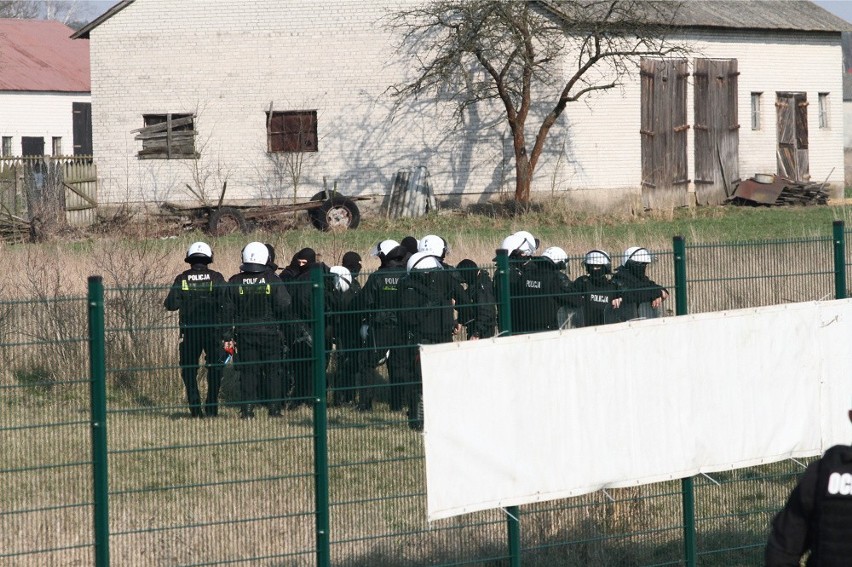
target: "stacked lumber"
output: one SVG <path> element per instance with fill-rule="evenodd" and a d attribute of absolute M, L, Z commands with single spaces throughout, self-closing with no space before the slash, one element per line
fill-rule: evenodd
<path fill-rule="evenodd" d="M 784 186 L 774 204 L 775 206 L 798 205 L 823 205 L 827 204 L 829 197 L 828 193 L 825 188 L 825 184 L 792 182 L 788 181 Z"/>

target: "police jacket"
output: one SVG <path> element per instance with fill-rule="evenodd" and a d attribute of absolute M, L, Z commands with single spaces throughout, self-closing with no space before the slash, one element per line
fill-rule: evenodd
<path fill-rule="evenodd" d="M 210 326 L 218 324 L 222 317 L 222 309 L 225 298 L 224 278 L 220 272 L 209 269 L 206 263 L 197 263 L 176 277 L 164 302 L 164 307 L 170 311 L 179 311 L 179 323 L 182 331 L 193 330 L 203 331 L 210 330 Z"/>
<path fill-rule="evenodd" d="M 650 303 L 662 296 L 665 288 L 650 279 L 644 272 L 647 265 L 634 262 L 628 262 L 616 271 L 612 279 L 621 290 L 623 301 L 619 311 L 620 319 L 624 321 L 640 317 L 640 304 Z"/>
<path fill-rule="evenodd" d="M 513 308 L 512 331 L 518 333 L 536 332 L 559 329 L 557 314 L 560 306 L 573 305 L 579 301 L 573 294 L 573 287 L 569 279 L 557 269 L 554 263 L 546 258 L 535 258 L 528 263 L 521 275 L 516 292 L 518 296 L 513 298 L 513 302 L 517 307 Z"/>
<path fill-rule="evenodd" d="M 852 446 L 838 445 L 829 449 L 822 458 L 809 466 L 790 496 L 785 506 L 775 517 L 765 552 L 766 567 L 799 566 L 802 555 L 807 551 L 811 552 L 807 562 L 808 567 L 833 567 L 848 566 L 852 560 Z"/>
<path fill-rule="evenodd" d="M 280 336 L 282 322 L 288 319 L 291 298 L 282 281 L 274 272 L 259 265 L 244 265 L 243 271 L 231 277 L 228 281 L 224 313 L 226 322 L 229 326 L 225 332 L 225 341 L 235 337 L 239 342 L 239 336 Z"/>
<path fill-rule="evenodd" d="M 399 325 L 398 314 L 401 303 L 398 291 L 400 278 L 405 275 L 405 265 L 400 261 L 390 261 L 383 265 L 370 275 L 364 285 L 358 301 L 356 307 L 364 312 L 371 325 L 383 327 L 393 327 Z"/>
<path fill-rule="evenodd" d="M 468 301 L 464 304 L 457 304 L 456 308 L 459 314 L 459 322 L 465 326 L 468 337 L 488 338 L 494 336 L 497 323 L 497 314 L 493 283 L 487 270 L 478 269 L 469 278 L 467 291 Z"/>
<path fill-rule="evenodd" d="M 408 344 L 432 344 L 452 341 L 455 322 L 453 303 L 455 282 L 453 276 L 441 268 L 432 270 L 414 270 L 400 280 L 400 297 L 401 303 L 400 322 Z"/>
<path fill-rule="evenodd" d="M 588 275 L 582 275 L 574 281 L 575 296 L 582 311 L 582 326 L 592 326 L 619 322 L 619 317 L 612 305 L 613 300 L 621 297 L 621 292 L 617 284 L 607 277 L 593 278 Z"/>

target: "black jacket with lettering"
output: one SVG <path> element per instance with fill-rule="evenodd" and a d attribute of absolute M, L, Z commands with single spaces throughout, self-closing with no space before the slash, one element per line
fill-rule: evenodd
<path fill-rule="evenodd" d="M 203 330 L 219 323 L 222 317 L 222 310 L 225 299 L 225 281 L 222 273 L 209 269 L 206 263 L 197 263 L 176 277 L 164 302 L 164 307 L 170 311 L 179 311 L 179 323 L 182 330 L 193 329 Z"/>
<path fill-rule="evenodd" d="M 289 312 L 291 298 L 285 286 L 278 276 L 271 270 L 257 272 L 241 272 L 231 277 L 228 281 L 224 312 L 226 327 L 224 339 L 229 340 L 235 337 L 239 340 L 240 335 L 265 336 L 280 336 L 282 323 L 290 318 Z"/>
<path fill-rule="evenodd" d="M 852 557 L 852 446 L 838 445 L 829 449 L 821 459 L 809 465 L 799 482 L 791 493 L 785 506 L 775 517 L 765 552 L 765 563 L 767 567 L 799 566 L 802 555 L 807 551 L 811 552 L 807 562 L 808 567 L 848 566 Z"/>
<path fill-rule="evenodd" d="M 560 306 L 573 306 L 580 305 L 577 297 L 573 295 L 574 289 L 567 275 L 558 270 L 553 262 L 547 258 L 536 258 L 527 263 L 517 284 L 517 297 L 513 297 L 513 312 L 512 329 L 513 333 L 525 333 L 559 329 L 557 314 Z"/>
<path fill-rule="evenodd" d="M 574 289 L 577 305 L 581 308 L 582 316 L 582 326 L 590 326 L 615 323 L 620 321 L 617 310 L 612 307 L 612 300 L 622 297 L 621 292 L 617 284 L 607 277 L 599 278 L 593 278 L 587 274 L 579 277 L 574 282 Z"/>
<path fill-rule="evenodd" d="M 401 260 L 388 262 L 369 275 L 356 302 L 357 310 L 365 311 L 366 316 L 371 325 L 383 327 L 393 327 L 399 325 L 398 314 L 401 303 L 399 288 L 399 279 L 405 275 L 405 266 Z"/>

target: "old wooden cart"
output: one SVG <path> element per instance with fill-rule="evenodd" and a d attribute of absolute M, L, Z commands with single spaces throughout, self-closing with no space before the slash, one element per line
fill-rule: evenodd
<path fill-rule="evenodd" d="M 308 201 L 285 204 L 239 205 L 223 205 L 221 201 L 217 204 L 186 206 L 167 202 L 160 205 L 161 215 L 182 219 L 186 228 L 195 228 L 203 230 L 212 235 L 219 236 L 240 232 L 248 233 L 256 222 L 267 221 L 303 210 L 307 211 L 311 224 L 319 230 L 341 230 L 357 228 L 360 222 L 360 211 L 355 201 L 370 200 L 370 197 L 346 197 L 334 191 L 323 190 L 312 197 Z"/>

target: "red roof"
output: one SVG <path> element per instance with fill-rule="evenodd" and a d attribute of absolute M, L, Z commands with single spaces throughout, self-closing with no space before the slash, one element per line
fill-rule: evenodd
<path fill-rule="evenodd" d="M 71 40 L 74 30 L 59 22 L 48 20 L 0 19 L 0 91 L 35 91 L 90 92 L 90 65 L 88 40 Z"/>

